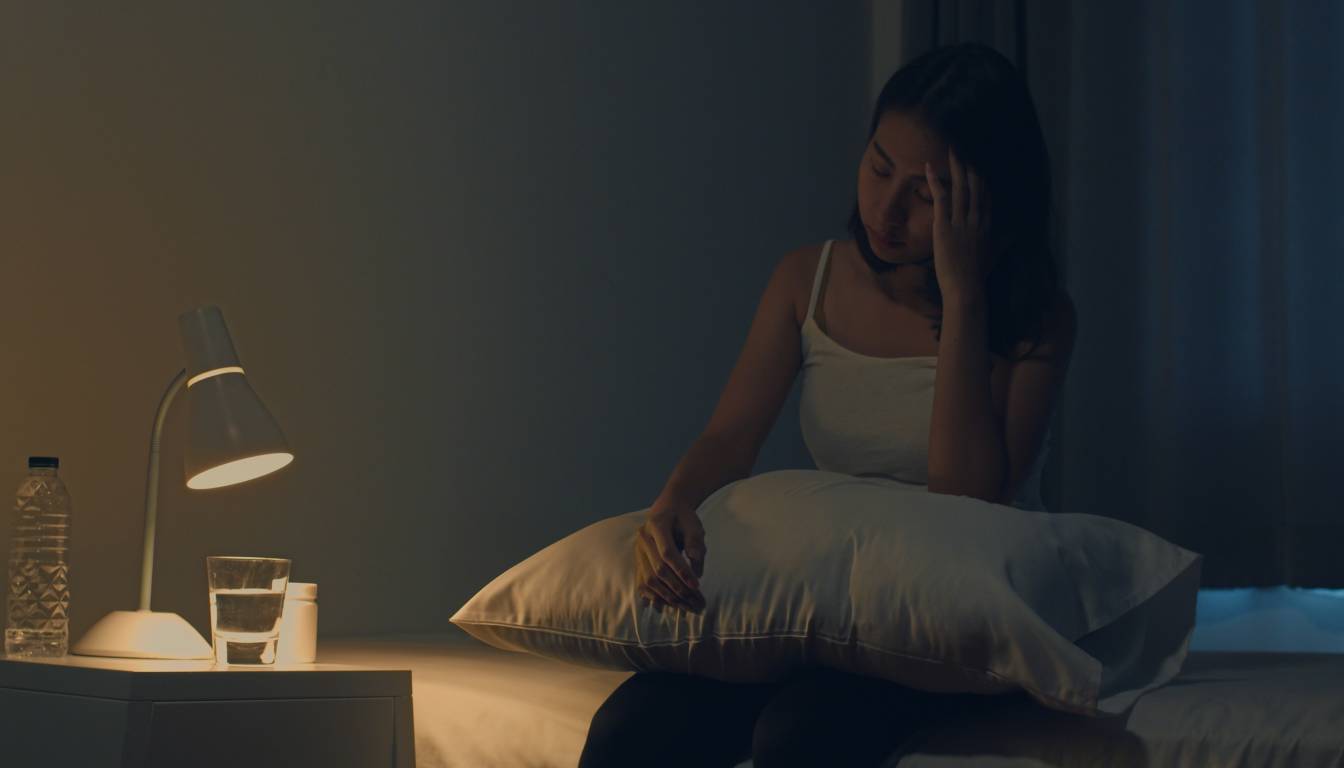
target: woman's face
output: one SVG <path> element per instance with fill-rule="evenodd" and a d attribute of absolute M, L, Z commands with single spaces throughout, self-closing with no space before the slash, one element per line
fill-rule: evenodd
<path fill-rule="evenodd" d="M 891 263 L 916 262 L 933 257 L 933 201 L 924 170 L 924 162 L 929 162 L 938 178 L 948 178 L 947 145 L 916 120 L 898 112 L 890 111 L 882 116 L 861 160 L 858 175 L 858 209 L 872 248 L 878 258 Z"/>

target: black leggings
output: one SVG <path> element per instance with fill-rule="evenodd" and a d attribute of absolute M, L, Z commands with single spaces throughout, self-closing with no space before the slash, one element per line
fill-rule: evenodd
<path fill-rule="evenodd" d="M 595 712 L 578 768 L 680 766 L 731 767 L 751 758 L 754 768 L 786 766 L 875 766 L 914 747 L 923 727 L 983 697 L 924 692 L 879 679 L 817 667 L 803 668 L 780 682 L 763 684 L 729 683 L 701 677 L 665 672 L 640 672 L 625 680 Z"/>

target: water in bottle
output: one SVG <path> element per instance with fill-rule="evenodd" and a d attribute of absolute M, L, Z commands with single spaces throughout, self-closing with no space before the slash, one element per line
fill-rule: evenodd
<path fill-rule="evenodd" d="M 29 471 L 17 491 L 8 574 L 7 619 L 5 633 L 5 653 L 11 655 L 34 656 L 61 656 L 67 652 L 69 599 L 68 565 L 71 507 L 69 494 L 58 475 L 59 459 L 52 457 L 29 457 Z"/>

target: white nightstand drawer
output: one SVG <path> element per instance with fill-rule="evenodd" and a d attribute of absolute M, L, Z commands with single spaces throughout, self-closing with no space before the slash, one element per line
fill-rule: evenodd
<path fill-rule="evenodd" d="M 141 661 L 69 656 L 47 660 L 0 658 L 0 766 L 44 765 L 90 768 L 413 768 L 415 763 L 410 671 L 323 664 L 250 669 L 219 667 L 210 662 Z"/>
<path fill-rule="evenodd" d="M 31 691 L 0 688 L 0 765 L 9 766 L 36 765 L 81 768 L 85 766 L 123 766 L 127 734 L 130 730 L 131 704 L 125 701 Z"/>
<path fill-rule="evenodd" d="M 150 726 L 149 768 L 210 768 L 322 766 L 326 768 L 394 768 L 394 701 L 390 698 L 356 698 L 348 699 L 314 699 L 153 703 Z"/>

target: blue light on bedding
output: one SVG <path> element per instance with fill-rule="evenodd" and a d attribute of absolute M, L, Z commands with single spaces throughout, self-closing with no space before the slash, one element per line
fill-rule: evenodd
<path fill-rule="evenodd" d="M 1196 625 L 1189 648 L 1193 651 L 1251 651 L 1344 653 L 1344 590 L 1291 588 L 1282 586 L 1269 588 L 1202 589 L 1197 594 Z"/>

